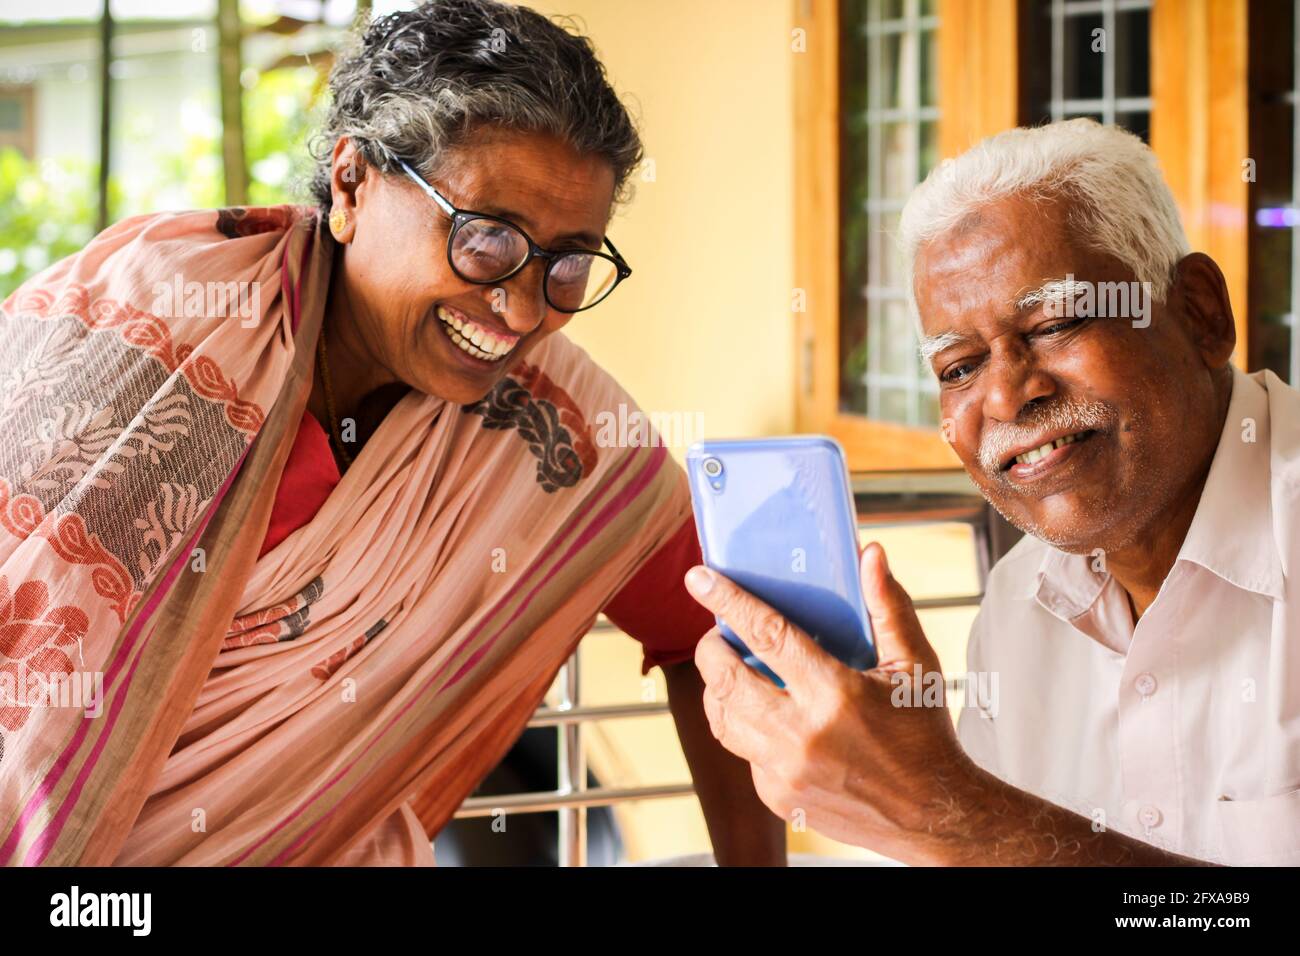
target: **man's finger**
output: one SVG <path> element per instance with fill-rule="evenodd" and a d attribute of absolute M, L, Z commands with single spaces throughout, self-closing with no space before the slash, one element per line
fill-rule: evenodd
<path fill-rule="evenodd" d="M 921 663 L 926 670 L 939 670 L 938 658 L 925 636 L 910 597 L 889 569 L 883 548 L 873 541 L 862 553 L 860 576 L 864 599 L 870 616 L 877 652 L 879 668 L 888 669 L 899 664 L 909 667 L 914 663 Z"/>
<path fill-rule="evenodd" d="M 784 616 L 722 575 L 704 566 L 697 566 L 689 570 L 685 579 L 688 590 L 704 607 L 718 615 L 741 639 L 751 652 L 779 676 L 794 695 L 815 691 L 836 676 L 836 670 L 845 667 Z"/>
<path fill-rule="evenodd" d="M 780 714 L 790 703 L 790 698 L 765 677 L 746 665 L 715 627 L 698 642 L 695 654 L 696 667 L 706 686 L 704 697 L 705 709 L 715 736 L 732 752 L 749 760 L 757 759 L 763 751 L 770 747 L 785 718 Z"/>

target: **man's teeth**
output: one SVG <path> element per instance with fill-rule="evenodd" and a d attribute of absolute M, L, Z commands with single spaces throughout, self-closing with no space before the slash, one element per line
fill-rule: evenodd
<path fill-rule="evenodd" d="M 435 313 L 443 325 L 444 330 L 455 344 L 464 351 L 473 356 L 488 361 L 498 361 L 510 352 L 518 341 L 519 336 L 507 337 L 501 336 L 488 329 L 473 322 L 461 313 L 452 311 L 442 306 L 438 306 Z"/>
<path fill-rule="evenodd" d="M 1079 440 L 1083 433 L 1071 434 L 1045 444 L 1038 448 L 1016 456 L 1014 460 L 1019 464 L 1031 464 L 1043 458 L 1054 449 Z"/>

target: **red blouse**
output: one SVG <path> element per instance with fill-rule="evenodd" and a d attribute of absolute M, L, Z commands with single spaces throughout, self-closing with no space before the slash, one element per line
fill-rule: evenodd
<path fill-rule="evenodd" d="M 652 667 L 693 659 L 695 644 L 714 623 L 713 616 L 690 597 L 683 583 L 685 571 L 702 560 L 693 522 L 689 517 L 672 537 L 648 559 L 603 610 L 614 624 L 643 645 L 643 675 Z M 310 412 L 305 410 L 276 494 L 268 530 L 259 556 L 271 550 L 295 530 L 309 522 L 341 479 L 325 430 Z"/>

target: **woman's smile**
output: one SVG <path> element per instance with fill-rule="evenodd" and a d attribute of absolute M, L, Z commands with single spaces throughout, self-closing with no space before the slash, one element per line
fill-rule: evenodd
<path fill-rule="evenodd" d="M 504 359 L 512 354 L 522 337 L 516 334 L 501 331 L 471 317 L 462 311 L 443 304 L 438 304 L 433 311 L 443 338 L 449 346 L 447 350 L 458 363 L 481 374 L 498 368 Z"/>
<path fill-rule="evenodd" d="M 443 330 L 459 349 L 476 358 L 489 363 L 498 362 L 512 351 L 520 339 L 519 335 L 500 331 L 475 320 L 459 310 L 439 304 L 434 311 Z"/>

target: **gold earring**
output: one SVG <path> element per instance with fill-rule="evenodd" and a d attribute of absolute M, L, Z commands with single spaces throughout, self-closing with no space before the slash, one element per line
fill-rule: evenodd
<path fill-rule="evenodd" d="M 334 208 L 329 215 L 329 227 L 336 240 L 340 235 L 347 225 L 348 219 L 347 213 L 341 208 Z"/>

